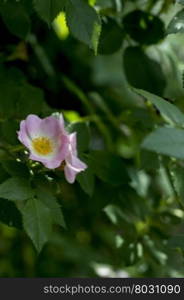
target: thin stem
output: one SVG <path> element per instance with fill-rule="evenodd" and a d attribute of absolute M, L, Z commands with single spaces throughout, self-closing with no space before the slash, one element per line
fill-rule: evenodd
<path fill-rule="evenodd" d="M 66 76 L 62 76 L 62 80 L 68 89 L 75 95 L 76 95 L 81 102 L 84 106 L 89 114 L 91 119 L 96 125 L 98 129 L 102 134 L 104 137 L 105 142 L 109 150 L 112 150 L 113 146 L 112 140 L 108 130 L 104 124 L 101 120 L 99 116 L 96 115 L 95 110 L 90 100 L 80 88 L 70 79 Z"/>
<path fill-rule="evenodd" d="M 178 196 L 174 185 L 172 176 L 168 167 L 164 166 L 164 168 L 168 177 L 170 185 L 171 185 L 173 192 L 175 198 L 178 204 L 182 211 L 183 210 L 184 212 L 184 205 Z"/>

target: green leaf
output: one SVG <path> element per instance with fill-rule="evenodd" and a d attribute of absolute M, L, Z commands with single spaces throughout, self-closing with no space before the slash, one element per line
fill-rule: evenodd
<path fill-rule="evenodd" d="M 184 250 L 184 234 L 178 234 L 174 236 L 170 239 L 169 238 L 168 244 L 170 247 L 175 248 L 182 248 L 180 249 Z"/>
<path fill-rule="evenodd" d="M 163 99 L 162 98 L 143 90 L 135 89 L 134 90 L 135 92 L 142 96 L 156 106 L 156 107 L 160 112 L 163 118 L 168 122 L 176 124 L 182 126 L 184 126 L 184 114 L 174 105 Z"/>
<path fill-rule="evenodd" d="M 51 217 L 54 224 L 57 224 L 65 228 L 66 228 L 66 224 L 65 223 L 63 214 L 60 206 L 55 196 L 50 193 L 46 188 L 44 191 L 43 187 L 38 187 L 36 190 L 36 195 L 39 200 L 50 210 Z"/>
<path fill-rule="evenodd" d="M 17 121 L 13 120 L 7 120 L 3 122 L 2 121 L 1 127 L 1 131 L 2 137 L 7 143 L 15 145 L 18 144 L 17 133 L 17 132 L 19 128 L 19 123 Z"/>
<path fill-rule="evenodd" d="M 178 12 L 170 22 L 167 29 L 167 34 L 183 33 L 184 31 L 184 9 L 182 9 L 182 10 Z"/>
<path fill-rule="evenodd" d="M 89 128 L 88 124 L 84 122 L 73 122 L 67 126 L 67 130 L 69 133 L 76 132 L 77 132 L 77 147 L 79 154 L 84 152 L 84 151 L 88 150 L 89 146 L 90 139 Z"/>
<path fill-rule="evenodd" d="M 5 199 L 0 199 L 0 221 L 9 226 L 15 227 L 21 229 L 22 229 L 22 219 L 21 215 L 19 211 L 13 202 L 11 202 Z"/>
<path fill-rule="evenodd" d="M 64 10 L 66 2 L 66 0 L 33 0 L 34 5 L 35 9 L 41 18 L 50 25 L 51 23 L 60 12 L 60 11 Z"/>
<path fill-rule="evenodd" d="M 172 128 L 162 127 L 157 129 L 145 138 L 142 144 L 142 148 L 162 154 L 170 156 L 181 159 L 184 159 L 184 130 L 175 128 Z"/>
<path fill-rule="evenodd" d="M 24 77 L 22 73 L 17 69 L 12 68 L 7 70 L 0 66 L 0 91 L 1 89 L 0 98 L 0 116 L 5 119 L 9 118 L 12 121 L 9 120 L 1 126 L 6 128 L 4 128 L 4 133 L 7 129 L 8 133 L 9 134 L 5 134 L 7 141 L 11 140 L 15 140 L 16 131 L 15 127 L 20 125 L 11 119 L 23 118 L 30 114 L 37 114 L 42 112 L 44 107 L 44 98 L 43 91 L 39 88 L 33 86 L 27 83 L 26 82 Z"/>
<path fill-rule="evenodd" d="M 92 197 L 94 190 L 95 182 L 95 178 L 93 173 L 89 167 L 86 170 L 77 175 L 77 180 L 79 183 L 81 187 L 84 191 L 86 193 L 91 197 Z M 84 162 L 84 159 L 83 160 Z"/>
<path fill-rule="evenodd" d="M 22 39 L 25 39 L 29 33 L 31 28 L 31 24 L 29 16 L 24 8 L 22 4 L 17 1 L 7 1 L 0 4 L 0 13 L 3 20 L 10 32 L 15 35 Z"/>
<path fill-rule="evenodd" d="M 159 42 L 163 37 L 164 39 L 164 24 L 160 18 L 149 13 L 139 10 L 133 10 L 135 11 L 129 13 L 124 17 L 123 21 L 123 25 L 125 30 L 127 34 L 129 34 L 132 39 L 141 44 L 147 44 L 145 45 L 155 44 Z"/>
<path fill-rule="evenodd" d="M 13 177 L 0 184 L 0 197 L 6 199 L 14 201 L 22 201 L 30 198 L 33 197 L 33 190 L 31 189 L 29 181 L 25 179 L 18 177 Z"/>
<path fill-rule="evenodd" d="M 116 234 L 115 239 L 116 248 L 121 248 L 124 243 L 124 239 L 119 235 L 117 235 Z"/>
<path fill-rule="evenodd" d="M 160 165 L 160 163 L 158 155 L 156 153 L 141 149 L 140 158 L 140 168 L 145 170 L 147 171 L 159 169 Z"/>
<path fill-rule="evenodd" d="M 41 112 L 44 104 L 44 98 L 43 91 L 40 89 L 29 84 L 25 83 L 19 86 L 19 96 L 16 107 L 16 115 L 23 118 L 24 117 L 25 117 L 29 114 L 37 114 Z"/>
<path fill-rule="evenodd" d="M 183 203 L 184 203 L 184 183 L 183 185 L 184 181 L 184 168 L 180 166 L 174 166 L 176 167 L 172 168 L 171 173 L 173 176 L 173 182 L 174 186 L 179 198 L 180 198 Z"/>
<path fill-rule="evenodd" d="M 9 178 L 9 175 L 8 174 L 2 166 L 1 164 L 0 167 L 0 183 L 4 182 L 5 180 Z M 3 159 L 1 162 L 2 164 Z"/>
<path fill-rule="evenodd" d="M 123 64 L 124 66 L 125 74 L 130 85 L 131 85 L 136 88 L 146 90 L 152 93 L 155 93 L 159 95 L 162 95 L 165 87 L 165 78 L 163 74 L 162 70 L 159 64 L 154 60 L 148 57 L 140 47 L 127 47 L 125 51 L 124 50 Z"/>
<path fill-rule="evenodd" d="M 121 208 L 116 205 L 109 205 L 104 208 L 104 211 L 110 220 L 113 224 L 118 224 L 121 219 L 129 223 L 130 222 L 128 216 L 120 209 Z"/>
<path fill-rule="evenodd" d="M 109 153 L 105 151 L 92 151 L 89 156 L 89 168 L 103 181 L 111 184 L 117 186 L 123 184 L 127 184 L 127 183 L 129 179 L 126 168 L 121 158 L 113 154 Z"/>
<path fill-rule="evenodd" d="M 177 3 L 184 5 L 184 0 L 176 0 Z"/>
<path fill-rule="evenodd" d="M 122 45 L 125 35 L 121 27 L 113 20 L 109 19 L 109 20 L 103 23 L 102 25 L 102 29 L 99 41 L 98 52 L 100 54 L 107 55 L 112 54 L 117 51 L 119 50 Z"/>
<path fill-rule="evenodd" d="M 19 162 L 12 160 L 4 160 L 2 163 L 3 168 L 7 171 L 8 174 L 9 172 L 9 175 L 21 177 L 28 178 L 30 174 L 29 171 L 29 170 L 26 165 L 20 162 Z"/>
<path fill-rule="evenodd" d="M 74 37 L 88 45 L 89 47 L 93 49 L 95 53 L 97 53 L 98 43 L 99 38 L 101 29 L 101 24 L 100 19 L 94 8 L 90 6 L 83 0 L 68 0 L 66 9 L 66 13 L 67 23 L 71 32 L 72 33 Z"/>
<path fill-rule="evenodd" d="M 34 199 L 29 199 L 23 207 L 19 208 L 22 214 L 23 218 L 23 225 L 24 229 L 28 235 L 31 239 L 34 245 L 38 252 L 40 252 L 45 244 L 49 239 L 51 235 L 52 225 L 52 218 L 50 212 L 50 211 L 43 203 L 43 202 L 38 199 L 32 198 Z"/>
<path fill-rule="evenodd" d="M 20 76 L 21 78 L 20 72 L 16 69 L 5 70 L 1 65 L 0 70 L 0 91 L 1 89 L 0 98 L 0 115 L 2 118 L 6 118 L 10 117 L 11 118 L 15 116 L 16 106 L 19 96 L 19 85 L 21 80 Z"/>
<path fill-rule="evenodd" d="M 143 238 L 145 246 L 146 244 L 147 249 L 149 249 L 150 254 L 157 263 L 161 265 L 165 265 L 166 261 L 167 261 L 167 257 L 166 253 L 163 252 L 158 249 L 156 244 L 154 240 L 149 237 L 148 235 L 144 235 Z"/>

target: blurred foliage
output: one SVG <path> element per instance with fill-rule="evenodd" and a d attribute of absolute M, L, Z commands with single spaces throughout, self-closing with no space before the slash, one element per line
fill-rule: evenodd
<path fill-rule="evenodd" d="M 184 174 L 184 102 L 183 78 L 184 66 L 183 36 L 184 24 L 184 1 L 160 0 L 32 0 L 0 0 L 0 184 L 0 276 L 13 277 L 89 277 L 93 276 L 176 277 L 184 277 L 184 190 L 183 186 Z M 19 122 L 32 112 L 44 118 L 54 112 L 63 112 L 69 133 L 77 130 L 79 155 L 88 165 L 88 169 L 77 177 L 75 184 L 71 185 L 66 182 L 60 170 L 51 171 L 27 159 L 27 153 L 17 140 L 16 133 L 19 127 Z"/>

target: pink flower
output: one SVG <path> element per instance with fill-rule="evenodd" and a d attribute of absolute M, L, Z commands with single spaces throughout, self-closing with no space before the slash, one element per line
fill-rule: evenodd
<path fill-rule="evenodd" d="M 35 115 L 29 115 L 25 120 L 21 121 L 20 125 L 20 129 L 18 133 L 18 138 L 22 144 L 23 144 L 28 148 L 30 153 L 29 158 L 35 161 L 39 161 L 46 167 L 51 169 L 59 168 L 63 163 L 64 167 L 64 172 L 66 179 L 69 183 L 74 183 L 76 176 L 79 172 L 84 171 L 88 166 L 80 160 L 77 156 L 77 149 L 76 132 L 69 134 L 66 131 L 64 127 L 64 120 L 62 114 L 59 115 L 47 117 L 42 119 Z"/>
<path fill-rule="evenodd" d="M 56 118 L 52 116 L 42 119 L 35 115 L 29 115 L 25 120 L 21 121 L 20 126 L 20 130 L 18 133 L 18 139 L 29 149 L 30 153 L 29 158 L 36 161 L 42 162 L 45 167 L 52 169 L 59 167 L 61 163 L 65 158 L 68 151 L 69 138 L 64 128 L 64 123 L 63 118 Z"/>
<path fill-rule="evenodd" d="M 65 160 L 65 165 L 64 170 L 65 176 L 67 180 L 69 183 L 73 183 L 74 182 L 77 175 L 79 173 L 87 168 L 87 165 L 83 162 L 77 157 L 77 147 L 76 132 L 75 132 L 71 134 L 70 133 L 69 138 L 68 151 Z"/>

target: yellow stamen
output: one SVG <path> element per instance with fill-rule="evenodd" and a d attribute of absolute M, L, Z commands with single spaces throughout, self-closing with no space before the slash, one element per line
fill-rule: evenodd
<path fill-rule="evenodd" d="M 39 137 L 34 139 L 33 138 L 32 144 L 35 151 L 39 154 L 43 155 L 47 155 L 51 153 L 52 151 L 53 153 L 53 145 L 50 139 L 45 137 Z"/>

